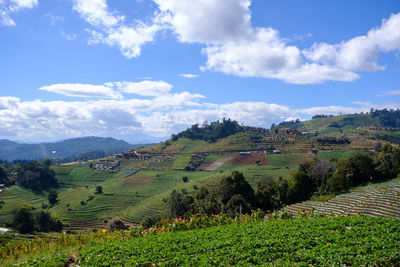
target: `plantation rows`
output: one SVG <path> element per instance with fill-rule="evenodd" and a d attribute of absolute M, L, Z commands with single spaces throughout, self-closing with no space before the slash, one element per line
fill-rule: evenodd
<path fill-rule="evenodd" d="M 275 220 L 254 223 L 229 225 L 196 230 L 158 234 L 143 238 L 136 238 L 125 240 L 125 266 L 229 266 L 233 265 L 244 266 L 261 265 L 265 266 L 288 265 L 313 265 L 317 266 L 336 265 L 400 265 L 400 222 L 394 219 L 384 218 L 358 217 L 349 217 L 345 218 L 323 218 L 304 220 Z M 80 261 L 78 266 L 121 266 L 123 259 L 122 241 L 113 241 L 107 243 L 92 245 L 80 250 L 78 257 Z M 46 262 L 60 261 L 60 255 L 43 260 L 27 262 L 26 266 L 46 266 Z"/>
<path fill-rule="evenodd" d="M 299 216 L 303 211 L 312 212 L 320 214 L 349 215 L 360 215 L 376 217 L 376 216 L 380 216 L 400 219 L 400 181 L 393 181 L 377 185 L 370 185 L 356 189 L 349 193 L 340 195 L 330 200 L 325 202 L 309 201 L 288 206 L 283 209 L 284 210 L 295 216 Z"/>

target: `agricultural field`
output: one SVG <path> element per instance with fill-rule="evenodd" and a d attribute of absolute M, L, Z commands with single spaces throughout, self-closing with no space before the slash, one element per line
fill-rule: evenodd
<path fill-rule="evenodd" d="M 397 266 L 400 262 L 400 243 L 399 220 L 385 218 L 355 217 L 345 218 L 324 218 L 306 219 L 272 220 L 242 224 L 234 224 L 201 229 L 157 234 L 142 238 L 130 238 L 122 242 L 122 240 L 97 243 L 89 243 L 81 248 L 76 255 L 76 260 L 80 266 L 119 266 L 124 262 L 126 266 L 250 266 L 258 265 L 269 266 L 324 266 L 328 265 L 333 266 L 349 265 L 360 266 L 368 265 L 377 266 Z M 48 266 L 54 263 L 67 262 L 68 254 L 62 251 L 56 254 L 27 261 L 20 266 Z"/>
<path fill-rule="evenodd" d="M 304 212 L 312 212 L 325 215 L 331 214 L 343 216 L 353 215 L 359 215 L 376 217 L 378 216 L 394 218 L 400 220 L 400 179 L 395 179 L 395 180 L 387 182 L 358 187 L 351 190 L 351 192 L 339 195 L 327 201 L 308 201 L 287 206 L 282 209 L 296 216 L 300 216 Z"/>
<path fill-rule="evenodd" d="M 314 155 L 307 153 L 300 153 L 266 154 L 260 151 L 254 151 L 249 155 L 241 155 L 237 152 L 207 153 L 198 169 L 193 171 L 185 171 L 185 167 L 189 165 L 191 157 L 199 152 L 190 152 L 198 149 L 202 142 L 189 143 L 186 138 L 179 142 L 182 154 L 174 154 L 171 160 L 136 160 L 122 159 L 118 170 L 136 170 L 135 173 L 124 171 L 105 171 L 91 169 L 89 163 L 70 165 L 61 165 L 52 167 L 61 186 L 58 190 L 58 204 L 44 208 L 54 216 L 62 221 L 66 229 L 81 230 L 106 226 L 112 218 L 117 217 L 130 224 L 139 224 L 145 217 L 164 213 L 166 206 L 165 201 L 173 189 L 184 190 L 190 194 L 194 192 L 203 185 L 216 186 L 222 177 L 229 175 L 232 170 L 237 170 L 243 173 L 249 183 L 253 186 L 263 177 L 270 177 L 274 179 L 281 177 L 287 178 L 297 167 L 299 163 L 312 159 Z M 0 212 L 0 223 L 3 227 L 12 217 L 12 212 L 22 204 L 32 205 L 37 212 L 44 209 L 43 205 L 48 205 L 46 193 L 36 194 L 16 186 L 12 186 L 3 192 L 0 197 L 5 203 Z M 320 156 L 330 159 L 352 154 L 351 151 L 321 151 Z M 102 186 L 103 194 L 94 194 L 96 186 Z M 181 180 L 183 176 L 189 177 L 189 182 L 185 183 Z"/>
<path fill-rule="evenodd" d="M 337 138 L 348 137 L 351 143 L 340 144 L 318 143 L 319 136 L 302 136 L 300 131 L 283 128 L 275 130 L 256 132 L 239 132 L 212 142 L 180 138 L 174 141 L 170 139 L 153 146 L 140 149 L 136 152 L 143 156 L 123 157 L 119 159 L 119 166 L 113 170 L 95 170 L 96 161 L 64 165 L 52 166 L 61 187 L 57 189 L 59 203 L 49 207 L 46 192 L 36 193 L 14 186 L 7 188 L 0 195 L 0 200 L 5 202 L 0 212 L 0 226 L 4 226 L 12 217 L 12 212 L 20 205 L 30 205 L 37 211 L 46 210 L 64 223 L 66 229 L 81 230 L 106 226 L 112 218 L 117 217 L 130 224 L 139 224 L 145 217 L 165 213 L 166 201 L 173 189 L 184 190 L 190 195 L 204 185 L 213 187 L 218 184 L 221 178 L 228 176 L 234 169 L 242 172 L 247 181 L 254 187 L 261 178 L 270 177 L 273 181 L 280 177 L 287 178 L 297 169 L 299 164 L 311 160 L 316 157 L 310 150 L 316 148 L 318 156 L 329 160 L 335 158 L 348 157 L 358 152 L 371 152 L 376 145 L 377 141 L 360 129 L 350 129 L 341 133 L 337 132 Z M 334 120 L 344 119 L 340 117 L 318 118 L 303 123 L 307 129 L 322 130 Z M 102 186 L 103 193 L 95 194 L 96 186 Z M 274 154 L 272 148 L 280 150 L 280 154 Z M 181 179 L 188 176 L 188 183 Z"/>

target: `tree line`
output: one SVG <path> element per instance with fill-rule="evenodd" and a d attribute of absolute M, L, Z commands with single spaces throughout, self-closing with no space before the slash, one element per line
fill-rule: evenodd
<path fill-rule="evenodd" d="M 36 192 L 41 192 L 42 190 L 46 190 L 59 187 L 58 182 L 55 177 L 55 172 L 50 169 L 51 163 L 51 159 L 46 159 L 40 162 L 38 161 L 32 161 L 25 163 L 18 163 L 14 164 L 8 163 L 3 163 L 0 167 L 0 184 L 11 185 L 18 185 L 24 188 L 29 189 Z"/>

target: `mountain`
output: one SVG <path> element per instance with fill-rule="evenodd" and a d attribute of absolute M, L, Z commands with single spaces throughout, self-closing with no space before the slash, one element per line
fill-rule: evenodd
<path fill-rule="evenodd" d="M 95 151 L 101 151 L 107 154 L 122 152 L 140 147 L 142 145 L 132 145 L 122 140 L 118 140 L 113 138 L 93 137 L 83 137 L 81 138 L 68 139 L 60 142 L 33 144 L 22 144 L 6 140 L 0 140 L 0 159 L 9 161 L 20 160 L 31 160 L 48 158 L 55 159 L 59 159 L 76 156 L 85 153 Z"/>

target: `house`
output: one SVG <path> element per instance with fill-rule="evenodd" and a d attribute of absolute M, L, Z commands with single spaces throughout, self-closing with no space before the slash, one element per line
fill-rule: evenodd
<path fill-rule="evenodd" d="M 240 152 L 240 155 L 251 155 L 251 152 Z"/>
<path fill-rule="evenodd" d="M 283 153 L 279 150 L 273 150 L 273 153 L 276 154 L 280 154 Z"/>

